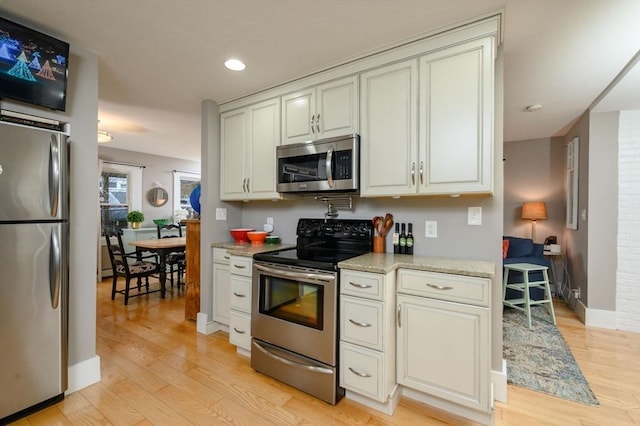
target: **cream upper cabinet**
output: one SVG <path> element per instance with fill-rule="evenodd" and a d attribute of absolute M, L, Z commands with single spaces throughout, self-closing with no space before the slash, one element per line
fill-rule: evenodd
<path fill-rule="evenodd" d="M 276 190 L 276 148 L 280 142 L 280 98 L 276 98 L 248 106 L 239 110 L 229 111 L 221 114 L 221 156 L 221 200 L 244 200 L 275 199 L 280 197 Z"/>
<path fill-rule="evenodd" d="M 417 151 L 418 61 L 414 59 L 375 69 L 360 75 L 361 147 L 361 196 L 403 195 L 416 193 L 416 171 Z"/>
<path fill-rule="evenodd" d="M 493 38 L 483 38 L 438 51 L 420 58 L 420 77 L 419 168 L 420 182 L 418 192 L 425 194 L 493 193 L 493 160 L 494 72 Z"/>
<path fill-rule="evenodd" d="M 293 93 L 282 96 L 282 144 L 289 144 L 354 133 L 358 133 L 358 92 L 357 75 L 326 83 Z"/>
<path fill-rule="evenodd" d="M 361 196 L 435 195 L 440 194 L 490 194 L 493 190 L 493 161 L 494 37 L 487 37 L 435 51 L 416 59 L 398 63 L 361 74 Z"/>

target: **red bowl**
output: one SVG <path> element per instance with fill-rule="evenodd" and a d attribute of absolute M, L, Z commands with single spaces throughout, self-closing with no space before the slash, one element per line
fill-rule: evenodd
<path fill-rule="evenodd" d="M 247 233 L 254 230 L 251 228 L 235 228 L 230 230 L 230 233 L 234 240 L 238 243 L 243 243 L 250 242 L 248 238 Z"/>
<path fill-rule="evenodd" d="M 251 231 L 253 232 L 248 232 L 247 235 L 252 244 L 263 244 L 267 235 L 268 235 L 268 232 L 262 231 Z"/>

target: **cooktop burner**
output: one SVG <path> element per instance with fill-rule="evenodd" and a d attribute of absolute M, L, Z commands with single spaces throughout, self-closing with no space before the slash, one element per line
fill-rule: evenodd
<path fill-rule="evenodd" d="M 254 259 L 259 261 L 284 264 L 316 269 L 336 271 L 338 262 L 372 251 L 373 226 L 370 220 L 361 220 L 335 219 L 331 220 L 317 219 L 299 219 L 297 230 L 297 248 L 258 254 L 254 255 Z"/>

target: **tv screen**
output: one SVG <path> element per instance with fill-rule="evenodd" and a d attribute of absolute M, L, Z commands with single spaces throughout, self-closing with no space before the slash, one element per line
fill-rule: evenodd
<path fill-rule="evenodd" d="M 55 38 L 0 17 L 0 98 L 9 98 L 61 111 L 65 111 L 69 48 L 69 44 Z"/>

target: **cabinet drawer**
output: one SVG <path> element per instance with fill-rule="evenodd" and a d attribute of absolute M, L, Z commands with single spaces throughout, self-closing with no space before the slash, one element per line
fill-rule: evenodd
<path fill-rule="evenodd" d="M 398 292 L 402 293 L 428 297 L 443 300 L 452 301 L 481 306 L 489 306 L 489 294 L 490 280 L 483 278 L 473 277 L 404 269 L 399 269 L 398 274 Z"/>
<path fill-rule="evenodd" d="M 230 312 L 229 341 L 230 343 L 246 350 L 250 352 L 251 340 L 251 315 L 245 313 L 232 310 Z"/>
<path fill-rule="evenodd" d="M 232 276 L 230 278 L 229 304 L 231 309 L 235 309 L 250 314 L 251 312 L 251 278 Z"/>
<path fill-rule="evenodd" d="M 235 256 L 231 256 L 230 261 L 230 270 L 231 274 L 242 275 L 242 276 L 251 277 L 252 273 L 252 259 L 247 257 Z"/>
<path fill-rule="evenodd" d="M 361 297 L 379 300 L 383 300 L 384 288 L 384 282 L 385 276 L 381 274 L 363 272 L 348 270 L 341 270 L 341 293 Z"/>
<path fill-rule="evenodd" d="M 384 350 L 383 334 L 382 330 L 383 326 L 383 310 L 384 306 L 382 302 L 373 301 L 346 296 L 342 296 L 340 300 L 341 318 L 341 339 L 359 345 L 378 350 Z"/>
<path fill-rule="evenodd" d="M 226 249 L 218 248 L 214 248 L 213 251 L 213 262 L 229 264 L 230 260 L 230 256 L 231 257 Z"/>
<path fill-rule="evenodd" d="M 384 394 L 383 375 L 384 356 L 382 353 L 373 351 L 347 343 L 340 342 L 340 374 L 339 381 L 341 387 L 382 402 L 386 401 L 386 395 Z"/>

